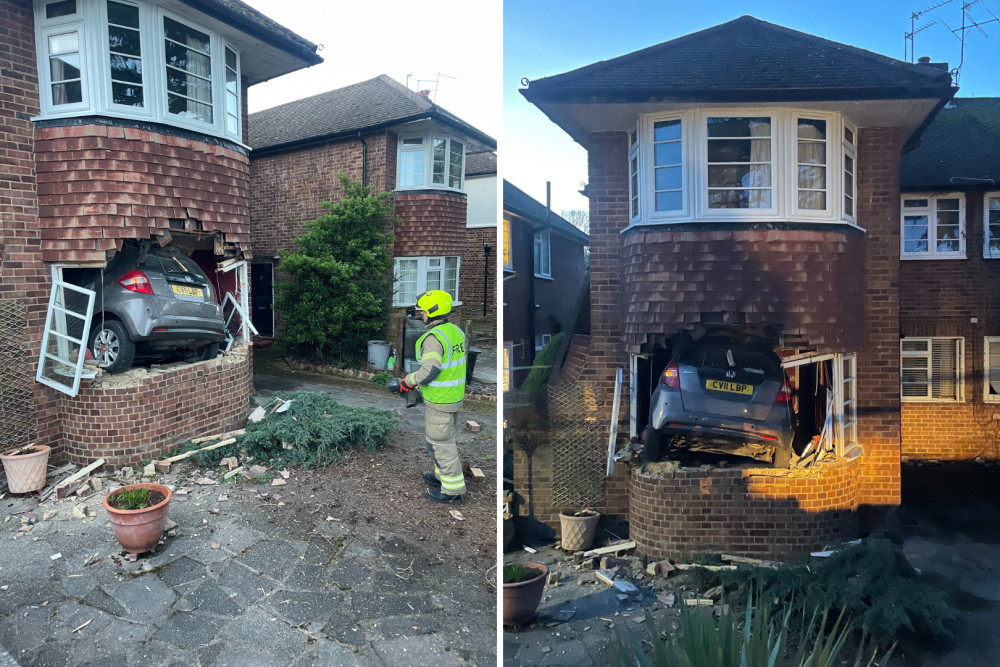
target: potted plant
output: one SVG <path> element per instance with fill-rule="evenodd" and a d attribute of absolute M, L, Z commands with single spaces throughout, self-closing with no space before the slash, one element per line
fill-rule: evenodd
<path fill-rule="evenodd" d="M 44 445 L 30 444 L 24 447 L 8 450 L 0 455 L 7 478 L 9 489 L 12 493 L 28 493 L 42 489 L 45 485 L 48 459 L 51 447 Z"/>
<path fill-rule="evenodd" d="M 155 547 L 163 533 L 167 518 L 168 508 L 172 493 L 168 487 L 155 483 L 138 483 L 124 486 L 104 498 L 103 505 L 109 515 L 115 537 L 126 551 L 132 554 L 137 554 L 149 551 Z"/>
<path fill-rule="evenodd" d="M 548 571 L 546 566 L 538 563 L 506 564 L 503 569 L 503 625 L 521 625 L 532 619 L 541 600 Z"/>
<path fill-rule="evenodd" d="M 593 542 L 598 522 L 601 516 L 599 512 L 588 508 L 572 513 L 560 512 L 561 530 L 561 540 L 563 551 L 580 551 L 589 549 Z"/>

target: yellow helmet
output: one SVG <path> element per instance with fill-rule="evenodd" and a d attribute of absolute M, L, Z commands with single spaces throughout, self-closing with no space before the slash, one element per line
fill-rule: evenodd
<path fill-rule="evenodd" d="M 435 318 L 442 317 L 451 312 L 453 301 L 451 296 L 446 292 L 439 290 L 430 290 L 419 296 L 416 303 L 417 308 L 427 314 L 429 318 Z"/>

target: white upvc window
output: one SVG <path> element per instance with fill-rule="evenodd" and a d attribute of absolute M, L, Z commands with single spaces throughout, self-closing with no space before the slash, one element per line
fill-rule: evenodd
<path fill-rule="evenodd" d="M 840 386 L 837 410 L 837 426 L 838 430 L 837 449 L 838 456 L 843 456 L 852 450 L 858 443 L 857 408 L 857 359 L 855 353 L 836 356 L 835 363 L 839 363 L 840 374 L 837 378 Z"/>
<path fill-rule="evenodd" d="M 640 117 L 636 133 L 629 134 L 629 214 L 632 225 L 697 222 L 766 221 L 848 222 L 855 224 L 855 182 L 856 156 L 853 127 L 838 113 L 757 107 L 746 107 L 649 114 Z M 838 150 L 836 141 L 845 141 L 844 150 Z"/>
<path fill-rule="evenodd" d="M 222 35 L 157 4 L 132 0 L 35 0 L 37 54 L 40 77 L 40 119 L 63 118 L 94 114 L 159 122 L 241 141 L 241 97 L 239 53 Z"/>
<path fill-rule="evenodd" d="M 550 230 L 547 229 L 534 234 L 534 276 L 544 278 L 552 278 L 551 265 L 551 237 Z"/>
<path fill-rule="evenodd" d="M 900 342 L 901 362 L 900 366 L 901 394 L 901 401 L 950 402 L 959 402 L 964 400 L 964 338 L 935 337 L 933 338 L 903 338 Z"/>
<path fill-rule="evenodd" d="M 95 292 L 55 279 L 50 297 L 39 362 L 35 380 L 72 397 L 78 395 L 94 306 Z"/>
<path fill-rule="evenodd" d="M 856 204 L 857 206 L 856 182 L 857 166 L 856 159 L 857 151 L 856 147 L 857 139 L 856 128 L 845 121 L 843 128 L 842 150 L 843 154 L 843 218 L 854 223 L 857 219 Z"/>
<path fill-rule="evenodd" d="M 966 259 L 965 197 L 963 193 L 908 193 L 901 196 L 901 259 Z"/>
<path fill-rule="evenodd" d="M 397 150 L 398 156 L 396 190 L 423 188 L 464 191 L 465 155 L 465 143 L 455 138 L 437 133 L 429 133 L 417 136 L 400 136 Z"/>
<path fill-rule="evenodd" d="M 984 401 L 990 403 L 1000 403 L 1000 337 L 984 337 L 984 383 Z"/>
<path fill-rule="evenodd" d="M 395 285 L 393 303 L 395 307 L 414 306 L 419 295 L 429 290 L 441 290 L 450 294 L 455 304 L 459 306 L 458 293 L 460 258 L 456 256 L 445 256 L 441 257 L 414 257 L 396 258 L 395 263 Z"/>
<path fill-rule="evenodd" d="M 992 192 L 984 194 L 984 259 L 1000 258 L 1000 192 Z"/>

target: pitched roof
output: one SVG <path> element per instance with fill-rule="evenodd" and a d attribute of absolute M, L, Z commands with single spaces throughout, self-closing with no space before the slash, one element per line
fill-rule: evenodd
<path fill-rule="evenodd" d="M 643 102 L 667 99 L 708 102 L 846 100 L 883 100 L 946 95 L 951 88 L 950 73 L 932 65 L 906 63 L 859 48 L 834 42 L 747 16 L 741 18 L 606 61 L 602 61 L 565 73 L 532 81 L 521 93 L 532 102 Z"/>
<path fill-rule="evenodd" d="M 261 111 L 250 115 L 248 121 L 248 143 L 256 151 L 275 150 L 321 139 L 329 139 L 356 134 L 360 131 L 373 131 L 412 121 L 429 119 L 457 130 L 491 149 L 496 149 L 496 141 L 439 106 L 385 75 L 381 75 L 372 79 Z"/>
<path fill-rule="evenodd" d="M 503 209 L 529 221 L 536 227 L 552 229 L 584 244 L 589 244 L 589 236 L 584 232 L 557 214 L 548 210 L 545 205 L 541 204 L 505 179 L 503 179 Z"/>
<path fill-rule="evenodd" d="M 491 152 L 484 152 L 480 153 L 467 154 L 466 158 L 465 173 L 466 177 L 493 174 L 497 174 L 497 157 L 495 153 Z"/>
<path fill-rule="evenodd" d="M 903 156 L 901 163 L 900 184 L 903 189 L 956 189 L 976 185 L 984 185 L 983 179 L 990 179 L 1000 184 L 1000 97 L 983 98 L 955 98 L 943 108 L 923 133 L 921 144 Z"/>

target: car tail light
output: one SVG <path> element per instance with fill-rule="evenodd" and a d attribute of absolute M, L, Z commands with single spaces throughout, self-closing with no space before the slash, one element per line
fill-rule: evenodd
<path fill-rule="evenodd" d="M 792 401 L 793 393 L 792 388 L 786 379 L 783 381 L 776 398 L 776 403 L 789 403 Z"/>
<path fill-rule="evenodd" d="M 140 271 L 136 270 L 132 270 L 121 277 L 118 282 L 121 286 L 130 291 L 152 295 L 153 291 L 150 283 L 147 277 Z"/>
<path fill-rule="evenodd" d="M 669 364 L 664 371 L 662 375 L 662 381 L 665 386 L 676 389 L 680 389 L 679 368 L 677 364 Z"/>

